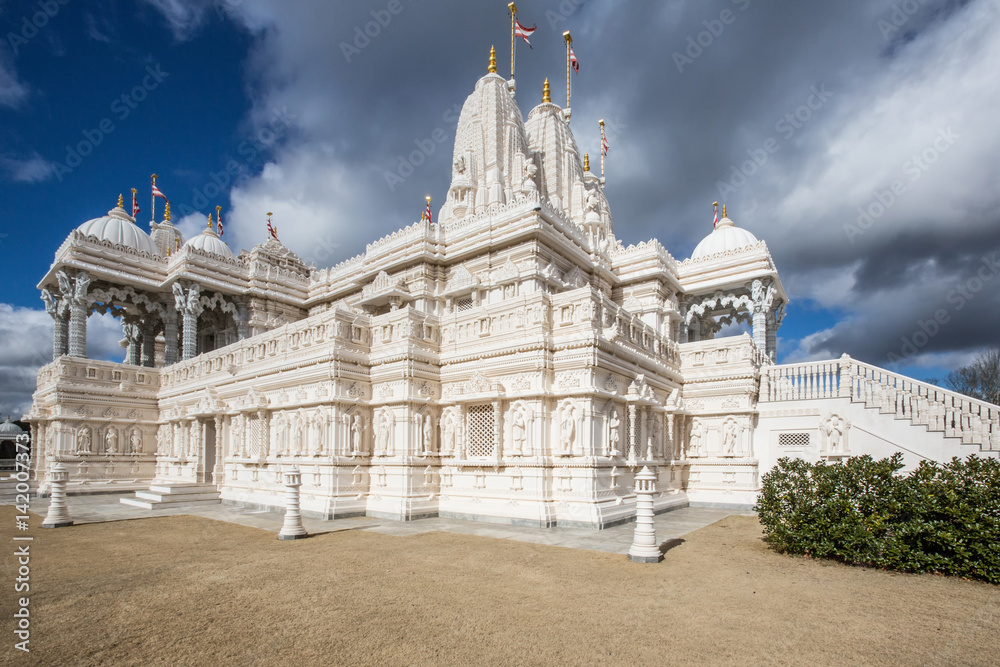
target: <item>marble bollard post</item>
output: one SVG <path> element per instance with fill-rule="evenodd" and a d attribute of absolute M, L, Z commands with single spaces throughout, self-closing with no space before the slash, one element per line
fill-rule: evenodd
<path fill-rule="evenodd" d="M 294 466 L 285 472 L 286 506 L 283 525 L 278 535 L 278 540 L 291 540 L 304 538 L 309 536 L 303 526 L 299 506 L 299 488 L 301 484 L 301 474 L 298 466 Z"/>
<path fill-rule="evenodd" d="M 57 461 L 49 468 L 50 494 L 50 501 L 47 514 L 41 525 L 44 528 L 56 528 L 74 525 L 68 512 L 66 501 L 66 485 L 68 481 L 68 473 L 63 463 Z"/>
<path fill-rule="evenodd" d="M 655 485 L 656 475 L 644 466 L 641 471 L 635 476 L 636 510 L 636 524 L 633 543 L 628 552 L 629 561 L 644 563 L 656 563 L 662 560 L 663 556 L 657 544 L 653 522 L 654 515 L 653 508 L 653 497 L 655 493 Z"/>

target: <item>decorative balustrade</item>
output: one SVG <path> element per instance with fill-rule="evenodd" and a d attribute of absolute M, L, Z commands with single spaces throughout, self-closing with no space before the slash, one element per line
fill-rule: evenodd
<path fill-rule="evenodd" d="M 986 450 L 1000 450 L 1000 407 L 854 360 L 846 355 L 838 360 L 789 364 L 762 368 L 760 402 L 774 402 L 843 397 L 898 418 L 908 418 L 912 424 L 927 426 L 928 430 L 942 432 L 948 437 L 958 437 L 966 444 L 975 444 Z"/>

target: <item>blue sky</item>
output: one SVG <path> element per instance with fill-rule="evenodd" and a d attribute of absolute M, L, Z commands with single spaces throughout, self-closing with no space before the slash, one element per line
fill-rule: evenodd
<path fill-rule="evenodd" d="M 942 377 L 997 340 L 1000 290 L 988 281 L 972 282 L 1000 248 L 997 108 L 1000 86 L 994 70 L 1000 52 L 997 0 L 914 0 L 904 13 L 898 3 L 879 0 L 809 3 L 732 0 L 615 3 L 608 0 L 519 2 L 522 22 L 538 25 L 532 49 L 518 46 L 518 99 L 525 115 L 539 99 L 542 79 L 552 79 L 554 102 L 563 103 L 563 30 L 572 29 L 582 72 L 574 77 L 573 126 L 582 149 L 598 154 L 597 118 L 609 121 L 608 193 L 617 235 L 627 244 L 657 237 L 681 260 L 711 228 L 711 201 L 727 201 L 731 218 L 768 242 L 792 302 L 779 336 L 781 361 L 852 356 L 883 366 L 915 339 L 921 343 L 897 369 L 919 378 Z M 139 189 L 142 223 L 148 222 L 150 173 L 174 203 L 174 218 L 190 235 L 219 204 L 235 251 L 264 241 L 264 213 L 272 209 L 284 243 L 320 268 L 361 253 L 365 243 L 418 219 L 425 193 L 442 202 L 448 185 L 456 111 L 484 71 L 490 44 L 497 44 L 501 73 L 509 72 L 506 2 L 483 2 L 207 0 L 0 2 L 0 239 L 4 292 L 1 299 L 0 412 L 26 409 L 36 368 L 51 350 L 50 326 L 35 286 L 70 230 L 113 207 L 118 195 Z M 89 346 L 94 356 L 121 357 L 115 322 L 93 324 Z M 941 310 L 949 320 L 924 342 L 919 331 Z M 399 164 L 423 145 L 425 153 L 411 175 Z M 227 164 L 237 167 L 239 179 L 224 176 Z M 68 156 L 83 145 L 80 163 Z"/>

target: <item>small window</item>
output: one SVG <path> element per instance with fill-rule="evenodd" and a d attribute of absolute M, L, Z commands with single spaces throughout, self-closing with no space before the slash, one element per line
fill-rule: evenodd
<path fill-rule="evenodd" d="M 87 371 L 87 377 L 90 378 L 96 378 L 96 368 L 88 368 Z"/>
<path fill-rule="evenodd" d="M 778 445 L 784 447 L 784 446 L 793 447 L 807 447 L 810 443 L 810 435 L 806 432 L 787 432 L 785 433 L 780 433 L 778 439 Z"/>
<path fill-rule="evenodd" d="M 464 312 L 472 309 L 474 305 L 472 297 L 467 297 L 456 300 L 456 310 L 459 312 Z"/>
<path fill-rule="evenodd" d="M 121 381 L 122 377 L 122 375 L 121 371 L 113 371 L 112 373 L 112 377 L 113 381 Z"/>
<path fill-rule="evenodd" d="M 481 404 L 468 407 L 468 458 L 487 457 L 494 456 L 495 451 L 494 434 L 495 427 L 494 418 L 494 412 L 492 404 Z"/>

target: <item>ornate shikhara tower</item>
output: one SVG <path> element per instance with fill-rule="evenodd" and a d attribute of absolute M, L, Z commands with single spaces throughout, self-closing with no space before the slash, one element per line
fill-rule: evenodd
<path fill-rule="evenodd" d="M 275 238 L 235 257 L 210 229 L 185 242 L 166 216 L 146 234 L 120 206 L 71 232 L 39 286 L 55 324 L 54 361 L 41 369 L 30 416 L 36 446 L 35 481 L 44 493 L 49 462 L 62 461 L 70 471 L 70 493 L 168 486 L 200 498 L 278 508 L 283 504 L 282 471 L 296 465 L 302 472 L 301 509 L 331 518 L 365 514 L 406 520 L 437 515 L 536 525 L 606 526 L 634 516 L 633 476 L 646 465 L 656 473 L 657 511 L 694 502 L 752 505 L 762 462 L 768 466 L 782 449 L 807 458 L 846 456 L 852 410 L 884 412 L 889 379 L 849 360 L 802 367 L 775 367 L 776 335 L 787 299 L 766 245 L 724 217 L 688 260 L 677 262 L 656 239 L 625 247 L 616 237 L 602 179 L 591 172 L 571 132 L 567 112 L 551 102 L 548 87 L 525 121 L 493 59 L 466 101 L 458 121 L 449 191 L 435 223 L 426 218 L 366 246 L 364 253 L 326 270 L 312 270 Z M 122 318 L 127 354 L 122 364 L 86 358 L 85 318 L 95 310 Z M 996 412 L 978 407 L 980 437 L 999 448 Z M 723 323 L 749 322 L 754 335 L 715 339 Z M 929 416 L 944 399 L 916 388 Z M 852 430 L 851 451 L 863 451 L 863 437 Z"/>

